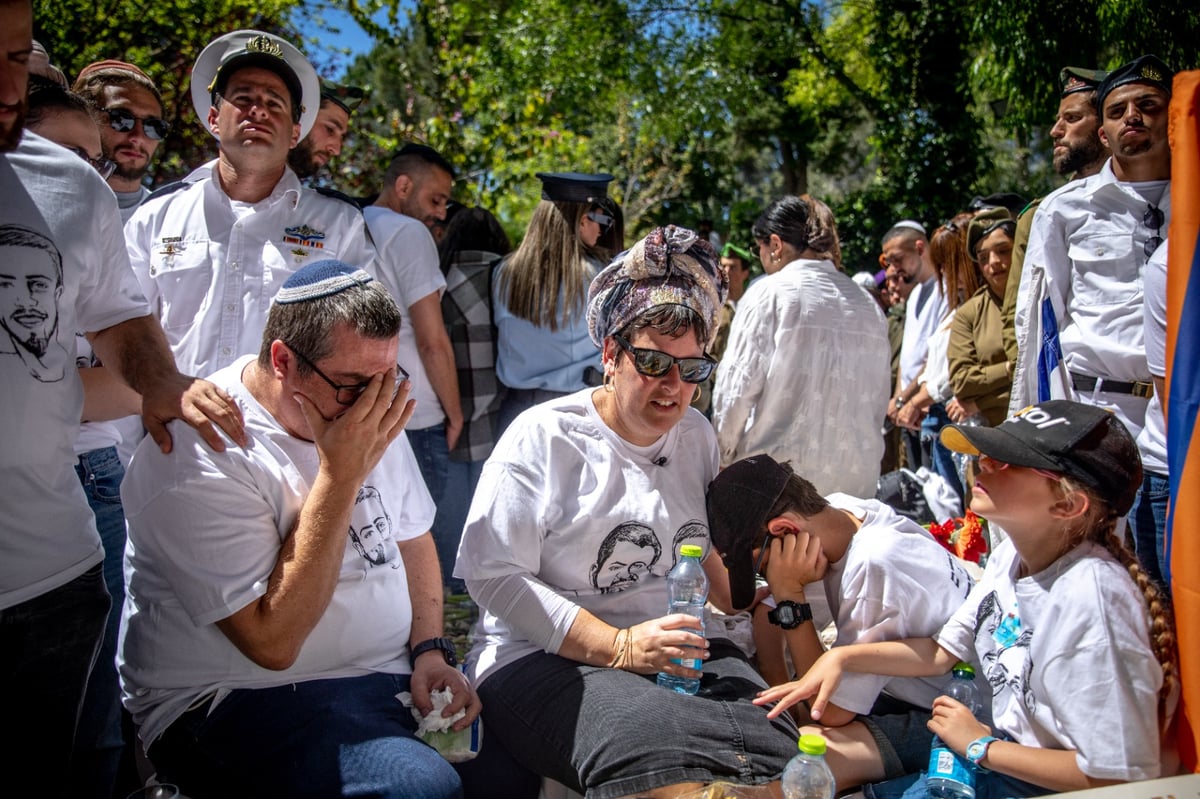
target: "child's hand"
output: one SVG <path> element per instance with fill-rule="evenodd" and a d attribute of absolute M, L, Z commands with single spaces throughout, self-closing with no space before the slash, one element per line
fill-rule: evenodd
<path fill-rule="evenodd" d="M 824 554 L 819 538 L 802 531 L 781 536 L 772 536 L 768 543 L 772 548 L 766 567 L 766 577 L 773 594 L 778 599 L 795 599 L 803 596 L 805 586 L 822 580 L 828 567 L 828 560 Z"/>
<path fill-rule="evenodd" d="M 965 756 L 966 747 L 973 741 L 983 736 L 991 734 L 991 728 L 979 722 L 967 707 L 960 702 L 947 696 L 940 696 L 934 700 L 932 707 L 932 717 L 927 726 L 929 730 L 940 738 L 959 755 Z"/>
<path fill-rule="evenodd" d="M 769 688 L 759 693 L 753 702 L 760 706 L 777 703 L 768 713 L 768 718 L 775 718 L 792 706 L 815 695 L 816 699 L 810 703 L 810 714 L 813 721 L 818 721 L 829 702 L 830 697 L 839 684 L 843 670 L 836 649 L 823 654 L 803 676 L 797 680 Z"/>

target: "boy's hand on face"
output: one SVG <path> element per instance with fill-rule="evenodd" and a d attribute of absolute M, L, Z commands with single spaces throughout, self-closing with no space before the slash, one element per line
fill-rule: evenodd
<path fill-rule="evenodd" d="M 799 531 L 780 536 L 772 535 L 769 540 L 770 552 L 766 566 L 766 577 L 775 599 L 782 600 L 804 601 L 804 586 L 822 580 L 828 566 L 828 560 L 823 551 L 819 538 L 806 532 Z"/>

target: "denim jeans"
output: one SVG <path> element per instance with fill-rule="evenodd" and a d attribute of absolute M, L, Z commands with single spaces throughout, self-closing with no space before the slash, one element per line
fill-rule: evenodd
<path fill-rule="evenodd" d="M 90 675 L 75 739 L 75 751 L 71 779 L 75 796 L 112 797 L 112 793 L 124 744 L 121 728 L 120 688 L 115 664 L 118 632 L 124 596 L 123 555 L 126 537 L 125 519 L 120 497 L 120 487 L 125 471 L 114 446 L 91 451 L 80 456 L 75 467 L 93 512 L 104 549 L 103 577 L 112 601 L 100 649 Z"/>
<path fill-rule="evenodd" d="M 1167 508 L 1170 495 L 1170 484 L 1167 476 L 1145 471 L 1143 482 L 1128 516 L 1138 560 L 1148 576 L 1169 592 L 1170 565 L 1165 554 L 1165 537 Z"/>
<path fill-rule="evenodd" d="M 654 676 L 583 664 L 547 652 L 531 654 L 490 674 L 479 686 L 485 725 L 485 737 L 500 738 L 522 768 L 553 779 L 593 799 L 609 799 L 645 793 L 677 783 L 725 780 L 750 785 L 776 780 L 796 750 L 797 729 L 789 713 L 769 721 L 764 710 L 750 702 L 766 684 L 741 651 L 724 639 L 710 639 L 710 659 L 704 662 L 701 686 L 698 695 L 679 694 L 657 685 Z"/>
<path fill-rule="evenodd" d="M 941 443 L 939 434 L 941 430 L 950 420 L 943 404 L 938 403 L 931 406 L 921 424 L 920 435 L 921 446 L 927 467 L 944 478 L 958 496 L 961 504 L 964 494 L 962 483 L 958 473 L 958 469 L 951 452 Z"/>
<path fill-rule="evenodd" d="M 432 748 L 414 737 L 416 725 L 410 710 L 394 697 L 409 690 L 408 675 L 371 674 L 366 676 L 308 681 L 271 688 L 234 690 L 213 708 L 207 702 L 179 717 L 147 751 L 161 781 L 175 784 L 191 799 L 252 797 L 290 799 L 370 796 L 388 799 L 450 799 L 462 796 L 461 781 L 451 766 Z"/>
<path fill-rule="evenodd" d="M 5 788 L 12 796 L 45 795 L 68 795 L 68 783 L 64 778 L 70 766 L 74 736 L 89 674 L 99 646 L 110 604 L 100 563 L 72 581 L 30 600 L 0 610 L 0 685 L 4 685 L 3 722 L 9 731 L 0 761 Z M 27 780 L 37 780 L 38 789 L 29 788 Z"/>
<path fill-rule="evenodd" d="M 461 524 L 457 531 L 439 530 L 438 521 L 450 512 L 442 510 L 447 501 L 451 467 L 444 426 L 440 424 L 427 428 L 406 431 L 420 471 L 437 510 L 431 530 L 436 545 L 442 573 L 444 586 L 449 586 L 455 558 L 457 553 L 457 545 L 462 529 Z M 465 520 L 466 509 L 461 512 Z"/>
<path fill-rule="evenodd" d="M 443 575 L 443 584 L 453 593 L 465 593 L 465 585 L 462 580 L 453 577 L 458 548 L 474 492 L 480 478 L 485 460 L 462 462 L 448 460 L 442 501 L 437 503 L 437 511 L 432 530 Z"/>

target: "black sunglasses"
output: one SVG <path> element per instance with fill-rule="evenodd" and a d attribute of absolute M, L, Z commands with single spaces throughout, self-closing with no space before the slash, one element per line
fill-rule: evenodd
<path fill-rule="evenodd" d="M 1165 216 L 1163 211 L 1158 207 L 1152 204 L 1148 204 L 1148 207 L 1143 216 L 1143 224 L 1147 227 L 1155 230 L 1156 235 L 1149 238 L 1144 245 L 1144 252 L 1147 257 L 1151 256 L 1163 242 L 1161 234 L 1161 229 L 1165 221 Z"/>
<path fill-rule="evenodd" d="M 83 149 L 78 147 L 68 147 L 69 150 L 91 165 L 100 175 L 103 179 L 107 180 L 113 173 L 118 165 L 115 162 L 105 157 L 93 158 Z"/>
<path fill-rule="evenodd" d="M 703 382 L 709 378 L 716 366 L 716 361 L 707 356 L 688 358 L 679 358 L 658 350 L 634 347 L 622 336 L 614 334 L 613 338 L 630 356 L 635 368 L 638 373 L 648 377 L 661 378 L 666 376 L 674 365 L 678 362 L 680 378 L 683 382 L 695 384 Z"/>
<path fill-rule="evenodd" d="M 115 108 L 100 110 L 109 117 L 109 126 L 116 132 L 131 132 L 139 121 L 142 125 L 146 137 L 152 140 L 163 140 L 170 130 L 170 124 L 161 118 L 153 117 L 138 117 L 126 109 Z"/>
<path fill-rule="evenodd" d="M 297 357 L 305 363 L 321 378 L 335 390 L 335 398 L 338 403 L 346 406 L 353 405 L 370 384 L 370 380 L 356 384 L 345 385 L 336 383 L 322 372 L 313 361 L 291 345 L 287 345 Z M 393 397 L 397 391 L 402 381 L 408 379 L 410 374 L 397 362 L 395 379 L 393 389 Z"/>

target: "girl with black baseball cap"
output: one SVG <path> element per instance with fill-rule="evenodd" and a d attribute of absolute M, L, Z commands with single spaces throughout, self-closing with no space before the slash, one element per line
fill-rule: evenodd
<path fill-rule="evenodd" d="M 1160 744 L 1178 696 L 1175 638 L 1169 606 L 1117 534 L 1118 521 L 1129 509 L 1143 477 L 1137 446 L 1117 417 L 1098 407 L 1067 401 L 1051 401 L 1031 406 L 995 428 L 947 425 L 941 439 L 952 450 L 979 456 L 981 471 L 972 493 L 972 510 L 1004 528 L 1010 538 L 995 548 L 983 576 L 962 607 L 935 637 L 843 647 L 828 651 L 801 679 L 762 692 L 758 704 L 776 703 L 769 715 L 777 715 L 798 701 L 812 697 L 812 716 L 817 720 L 845 671 L 910 676 L 942 674 L 962 660 L 974 663 L 990 687 L 993 727 L 982 724 L 963 704 L 944 696 L 935 700 L 929 730 L 977 767 L 975 798 L 1021 797 L 1159 777 L 1162 769 Z M 920 774 L 865 787 L 869 799 L 924 797 L 927 789 Z"/>

